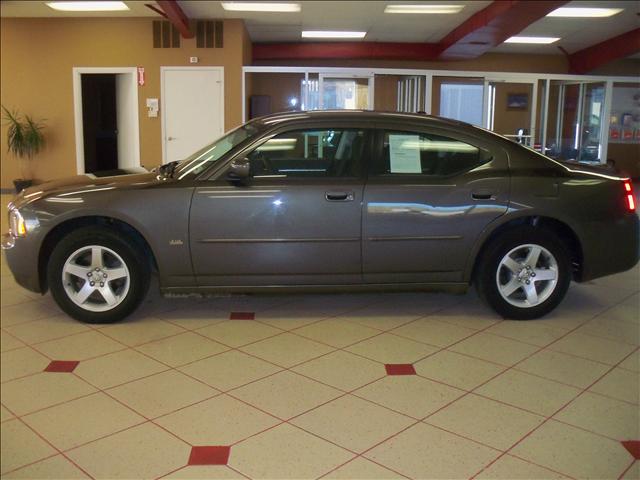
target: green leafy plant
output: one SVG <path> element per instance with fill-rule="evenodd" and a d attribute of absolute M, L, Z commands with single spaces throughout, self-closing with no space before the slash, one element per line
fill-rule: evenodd
<path fill-rule="evenodd" d="M 21 117 L 21 114 L 16 110 L 12 111 L 2 105 L 4 123 L 8 126 L 7 131 L 7 150 L 23 162 L 22 168 L 25 175 L 24 167 L 29 170 L 28 165 L 24 165 L 24 162 L 28 162 L 43 149 L 45 142 L 43 131 L 45 127 L 43 121 L 38 121 L 28 115 L 24 115 L 24 121 Z"/>

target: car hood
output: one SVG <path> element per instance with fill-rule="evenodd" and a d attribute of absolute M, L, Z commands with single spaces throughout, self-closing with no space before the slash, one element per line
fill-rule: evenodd
<path fill-rule="evenodd" d="M 16 198 L 14 202 L 17 206 L 35 201 L 41 198 L 64 194 L 83 193 L 88 193 L 95 191 L 112 190 L 130 188 L 143 188 L 147 186 L 161 182 L 166 181 L 166 178 L 153 172 L 148 173 L 130 174 L 105 177 L 96 177 L 85 175 L 74 176 L 51 181 L 36 185 L 22 191 Z"/>

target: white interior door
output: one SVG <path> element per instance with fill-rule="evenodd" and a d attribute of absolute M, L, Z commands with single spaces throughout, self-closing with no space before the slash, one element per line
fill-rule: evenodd
<path fill-rule="evenodd" d="M 209 143 L 213 141 L 224 133 L 223 74 L 223 67 L 162 67 L 162 74 L 163 163 L 167 163 L 176 160 L 182 160 Z"/>

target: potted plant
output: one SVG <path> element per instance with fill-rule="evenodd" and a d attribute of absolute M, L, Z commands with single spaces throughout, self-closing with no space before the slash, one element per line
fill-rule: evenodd
<path fill-rule="evenodd" d="M 24 115 L 23 121 L 20 114 L 17 110 L 11 111 L 2 105 L 3 115 L 3 119 L 8 126 L 7 133 L 7 146 L 8 152 L 16 156 L 20 163 L 21 173 L 23 178 L 14 180 L 14 185 L 17 193 L 32 185 L 33 181 L 31 177 L 31 161 L 35 155 L 39 153 L 44 146 L 45 142 L 43 133 L 44 125 L 42 121 L 37 121 L 28 115 Z"/>

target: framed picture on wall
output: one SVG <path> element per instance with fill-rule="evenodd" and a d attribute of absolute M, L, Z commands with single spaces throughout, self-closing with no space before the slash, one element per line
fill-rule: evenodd
<path fill-rule="evenodd" d="M 509 109 L 524 110 L 528 108 L 529 100 L 529 93 L 507 93 L 507 108 Z"/>

